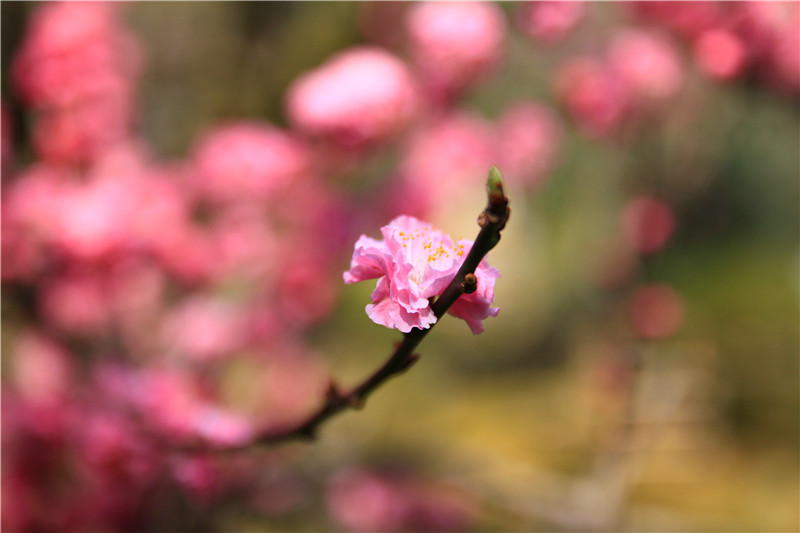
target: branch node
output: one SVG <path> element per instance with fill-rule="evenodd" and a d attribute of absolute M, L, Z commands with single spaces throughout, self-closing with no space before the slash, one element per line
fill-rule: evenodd
<path fill-rule="evenodd" d="M 470 294 L 474 293 L 477 289 L 477 276 L 473 273 L 467 273 L 464 278 L 460 286 L 464 294 Z"/>
<path fill-rule="evenodd" d="M 331 380 L 328 385 L 326 392 L 326 399 L 329 401 L 340 400 L 342 395 L 335 381 Z"/>
<path fill-rule="evenodd" d="M 360 410 L 364 407 L 365 403 L 365 399 L 362 395 L 357 393 L 353 393 L 345 398 L 346 404 L 352 409 L 356 410 Z"/>
<path fill-rule="evenodd" d="M 412 366 L 420 359 L 420 355 L 415 353 L 408 356 L 408 358 L 404 361 L 402 366 L 399 370 L 399 372 L 404 372 L 408 370 Z"/>

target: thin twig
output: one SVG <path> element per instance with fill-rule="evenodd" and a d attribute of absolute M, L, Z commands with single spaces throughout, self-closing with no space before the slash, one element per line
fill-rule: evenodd
<path fill-rule="evenodd" d="M 371 393 L 389 378 L 402 373 L 414 364 L 420 357 L 412 352 L 433 327 L 435 323 L 427 329 L 414 328 L 404 336 L 389 359 L 377 370 L 349 392 L 341 392 L 334 382 L 330 382 L 324 402 L 317 410 L 304 419 L 292 425 L 264 430 L 253 439 L 241 444 L 225 447 L 226 452 L 258 444 L 274 444 L 297 439 L 313 440 L 319 428 L 326 420 L 347 409 L 360 408 Z M 510 214 L 508 199 L 505 195 L 501 175 L 497 167 L 491 167 L 487 184 L 488 204 L 477 220 L 481 229 L 470 251 L 456 274 L 444 291 L 430 306 L 437 319 L 441 318 L 460 296 L 476 291 L 475 271 L 483 258 L 500 241 L 500 232 L 505 226 Z"/>

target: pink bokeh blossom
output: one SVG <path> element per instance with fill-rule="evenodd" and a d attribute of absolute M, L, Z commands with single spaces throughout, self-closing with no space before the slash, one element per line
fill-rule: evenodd
<path fill-rule="evenodd" d="M 605 62 L 591 58 L 579 57 L 570 60 L 559 69 L 556 79 L 556 91 L 567 112 L 583 133 L 592 138 L 599 138 L 613 135 L 619 128 L 630 105 L 631 96 L 628 84 Z"/>
<path fill-rule="evenodd" d="M 134 40 L 119 24 L 117 6 L 103 2 L 54 2 L 45 5 L 34 13 L 20 51 L 12 66 L 12 78 L 19 95 L 38 115 L 33 131 L 33 141 L 39 156 L 46 161 L 61 163 L 90 163 L 106 149 L 125 138 L 129 134 L 135 118 L 134 89 L 140 70 L 140 53 Z"/>
<path fill-rule="evenodd" d="M 334 475 L 326 491 L 326 504 L 333 518 L 349 531 L 462 531 L 472 525 L 477 511 L 477 502 L 457 488 L 421 479 L 411 473 L 398 469 L 384 471 L 350 467 L 341 470 Z"/>
<path fill-rule="evenodd" d="M 254 122 L 238 122 L 217 128 L 207 133 L 198 143 L 194 150 L 195 169 L 190 175 L 190 182 L 203 199 L 213 203 L 274 200 L 279 193 L 288 189 L 308 172 L 310 163 L 308 150 L 299 139 L 280 129 Z"/>
<path fill-rule="evenodd" d="M 661 250 L 666 244 L 672 235 L 675 228 L 676 218 L 673 209 L 661 200 L 652 196 L 642 195 L 634 198 L 624 207 L 621 217 L 623 232 L 628 242 L 633 249 L 643 254 L 649 254 Z"/>
<path fill-rule="evenodd" d="M 473 243 L 464 239 L 455 244 L 448 235 L 413 217 L 400 216 L 381 228 L 383 240 L 379 241 L 363 235 L 356 242 L 350 270 L 343 275 L 346 284 L 378 278 L 378 284 L 371 297 L 373 303 L 366 306 L 366 313 L 374 322 L 407 333 L 413 328 L 426 329 L 437 321 L 429 300 L 441 294 L 453 278 Z M 474 334 L 483 332 L 483 320 L 490 316 L 496 316 L 500 309 L 489 306 L 493 302 L 495 281 L 501 274 L 483 260 L 475 273 L 478 280 L 477 292 L 461 296 L 450 309 L 449 313 L 466 321 Z"/>
<path fill-rule="evenodd" d="M 701 71 L 710 77 L 717 80 L 728 80 L 736 77 L 742 72 L 747 60 L 747 50 L 742 40 L 733 32 L 723 29 L 712 29 L 703 32 L 699 35 L 694 44 L 694 59 Z"/>
<path fill-rule="evenodd" d="M 337 54 L 318 68 L 301 76 L 294 81 L 287 91 L 287 112 L 290 123 L 300 131 L 312 137 L 322 138 L 348 148 L 356 148 L 391 137 L 407 124 L 416 112 L 418 96 L 415 82 L 408 68 L 399 58 L 378 47 L 356 47 Z"/>
<path fill-rule="evenodd" d="M 497 5 L 487 2 L 426 2 L 413 5 L 408 12 L 406 22 L 413 61 L 422 79 L 434 96 L 445 99 L 478 81 L 497 64 L 502 54 L 503 43 L 506 33 L 506 23 L 503 12 Z"/>
<path fill-rule="evenodd" d="M 67 272 L 51 279 L 42 284 L 39 296 L 39 305 L 45 322 L 55 327 L 60 331 L 79 336 L 94 338 L 102 337 L 108 330 L 112 317 L 107 292 L 102 279 L 96 272 Z"/>
<path fill-rule="evenodd" d="M 532 189 L 539 185 L 544 181 L 555 164 L 560 152 L 563 134 L 561 121 L 552 110 L 545 106 L 534 102 L 520 102 L 506 109 L 497 121 L 497 137 L 498 161 L 509 183 Z"/>
<path fill-rule="evenodd" d="M 646 101 L 659 101 L 667 99 L 675 95 L 682 85 L 684 76 L 682 63 L 677 50 L 671 41 L 663 36 L 645 31 L 628 29 L 621 32 L 614 38 L 609 48 L 609 62 L 612 67 L 629 86 L 633 94 Z"/>
<path fill-rule="evenodd" d="M 74 386 L 74 365 L 69 353 L 61 346 L 38 331 L 29 330 L 21 333 L 11 354 L 12 368 L 12 382 L 21 396 L 33 403 L 45 404 L 62 402 L 69 397 L 70 387 Z"/>
<path fill-rule="evenodd" d="M 478 116 L 465 112 L 446 114 L 421 127 L 407 140 L 398 169 L 400 192 L 392 191 L 393 212 L 410 214 L 426 218 L 446 199 L 451 202 L 456 201 L 466 191 L 481 187 L 486 169 L 495 162 L 495 139 L 492 124 Z"/>
<path fill-rule="evenodd" d="M 683 38 L 690 39 L 696 37 L 699 33 L 716 25 L 725 17 L 726 12 L 733 3 L 712 1 L 687 1 L 641 0 L 623 4 L 636 18 L 664 26 Z"/>
<path fill-rule="evenodd" d="M 538 1 L 524 2 L 517 12 L 517 18 L 523 31 L 536 42 L 551 44 L 562 40 L 581 20 L 584 16 L 586 11 L 586 3 L 582 1 L 546 1 Z"/>
<path fill-rule="evenodd" d="M 208 296 L 195 295 L 187 298 L 180 304 L 175 307 L 166 319 L 163 329 L 163 339 L 169 348 L 190 359 L 198 361 L 208 361 L 232 356 L 234 351 L 242 345 L 244 338 L 244 324 L 241 310 L 231 303 Z"/>

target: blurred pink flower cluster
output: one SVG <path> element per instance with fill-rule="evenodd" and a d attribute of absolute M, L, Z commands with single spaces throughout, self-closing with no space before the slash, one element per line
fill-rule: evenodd
<path fill-rule="evenodd" d="M 566 111 L 585 135 L 595 138 L 611 136 L 617 133 L 625 121 L 634 119 L 655 109 L 663 108 L 678 92 L 683 84 L 684 68 L 677 47 L 664 35 L 640 29 L 626 29 L 618 32 L 608 46 L 605 56 L 599 57 L 589 56 L 572 58 L 562 65 L 556 75 L 555 89 Z"/>
<path fill-rule="evenodd" d="M 158 161 L 136 131 L 135 93 L 140 67 L 138 44 L 120 25 L 118 4 L 64 2 L 37 6 L 12 68 L 15 91 L 33 117 L 32 139 L 36 160 L 17 169 L 3 111 L 2 274 L 4 289 L 19 295 L 28 322 L 13 339 L 3 386 L 3 495 L 4 530 L 141 530 L 149 508 L 154 510 L 153 489 L 166 484 L 191 498 L 200 497 L 208 503 L 257 480 L 259 468 L 209 456 L 170 452 L 170 447 L 193 443 L 211 447 L 247 444 L 258 429 L 290 422 L 321 401 L 327 381 L 324 362 L 304 341 L 304 332 L 331 314 L 336 296 L 340 254 L 347 239 L 348 221 L 341 194 L 319 178 L 310 148 L 300 134 L 261 122 L 232 122 L 211 127 L 199 138 L 184 161 Z M 235 408 L 222 378 L 208 379 L 240 360 L 261 368 L 270 392 L 253 411 Z M 65 483 L 73 488 L 69 494 L 51 493 L 53 488 Z"/>
<path fill-rule="evenodd" d="M 140 70 L 140 52 L 132 36 L 120 28 L 117 19 L 117 6 L 111 3 L 50 3 L 35 12 L 30 22 L 27 37 L 13 64 L 12 76 L 20 96 L 36 114 L 36 124 L 33 134 L 34 145 L 40 158 L 49 162 L 89 163 L 114 144 L 125 139 L 130 134 L 135 110 L 135 86 Z"/>
<path fill-rule="evenodd" d="M 336 473 L 328 487 L 326 501 L 331 514 L 338 523 L 351 531 L 460 531 L 469 526 L 477 513 L 476 502 L 465 493 L 447 485 L 416 479 L 405 472 L 395 472 L 387 469 L 346 468 Z"/>
<path fill-rule="evenodd" d="M 768 1 L 762 2 L 657 2 L 631 2 L 630 7 L 635 18 L 663 27 L 682 39 L 691 47 L 694 60 L 699 69 L 711 78 L 722 81 L 737 79 L 749 75 L 781 93 L 796 96 L 800 91 L 800 6 L 795 2 Z"/>

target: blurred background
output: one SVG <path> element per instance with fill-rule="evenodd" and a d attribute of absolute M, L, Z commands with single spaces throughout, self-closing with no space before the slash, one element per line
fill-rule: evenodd
<path fill-rule="evenodd" d="M 2 529 L 10 531 L 797 531 L 800 417 L 798 384 L 800 26 L 797 2 L 468 3 L 238 2 L 46 3 L 2 2 Z M 420 347 L 421 362 L 377 390 L 361 410 L 342 413 L 324 425 L 317 441 L 223 453 L 214 449 L 246 444 L 261 430 L 292 424 L 321 404 L 330 378 L 347 389 L 382 364 L 401 335 L 371 322 L 364 312 L 374 283 L 342 284 L 358 235 L 380 238 L 380 227 L 402 213 L 428 220 L 455 238 L 475 238 L 488 167 L 494 163 L 505 173 L 512 209 L 510 224 L 487 260 L 501 272 L 493 302 L 501 310 L 476 337 L 460 319 L 446 316 Z M 200 441 L 207 451 L 187 452 L 182 445 Z"/>

